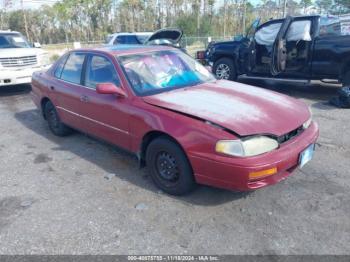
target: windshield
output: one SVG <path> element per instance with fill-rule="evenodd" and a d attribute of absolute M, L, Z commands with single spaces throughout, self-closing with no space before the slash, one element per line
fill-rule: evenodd
<path fill-rule="evenodd" d="M 30 45 L 25 39 L 22 35 L 18 34 L 2 34 L 4 33 L 0 34 L 0 48 L 29 48 L 30 46 Z"/>
<path fill-rule="evenodd" d="M 129 80 L 136 94 L 143 96 L 158 93 L 184 87 L 192 86 L 207 82 L 215 81 L 214 77 L 207 69 L 183 52 L 174 50 L 166 50 L 139 54 L 120 56 L 119 57 Z"/>

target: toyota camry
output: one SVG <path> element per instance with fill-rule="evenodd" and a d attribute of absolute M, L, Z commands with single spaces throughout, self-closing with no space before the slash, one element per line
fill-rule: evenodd
<path fill-rule="evenodd" d="M 302 101 L 271 91 L 235 82 L 217 79 L 204 67 L 182 51 L 171 47 L 161 46 L 124 46 L 74 50 L 63 55 L 47 72 L 34 73 L 32 81 L 32 99 L 41 111 L 54 135 L 65 136 L 76 130 L 89 134 L 125 149 L 137 155 L 140 166 L 146 166 L 155 184 L 162 190 L 170 194 L 181 195 L 192 191 L 198 183 L 238 191 L 253 190 L 282 181 L 297 168 L 301 168 L 312 159 L 318 134 L 317 124 L 312 121 L 310 110 Z"/>

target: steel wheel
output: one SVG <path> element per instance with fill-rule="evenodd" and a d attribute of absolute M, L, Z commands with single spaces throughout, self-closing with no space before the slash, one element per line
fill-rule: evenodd
<path fill-rule="evenodd" d="M 160 178 L 170 186 L 173 184 L 176 184 L 179 179 L 179 172 L 178 165 L 177 165 L 175 157 L 170 154 L 170 153 L 163 151 L 156 156 L 156 165 L 158 174 Z"/>
<path fill-rule="evenodd" d="M 177 143 L 165 137 L 159 137 L 152 141 L 147 148 L 146 155 L 146 163 L 152 179 L 157 186 L 165 192 L 174 195 L 182 195 L 190 192 L 195 188 L 196 184 L 194 178 L 192 169 L 185 153 Z"/>

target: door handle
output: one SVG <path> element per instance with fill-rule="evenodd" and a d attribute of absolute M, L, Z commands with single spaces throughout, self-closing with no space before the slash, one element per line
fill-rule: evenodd
<path fill-rule="evenodd" d="M 80 98 L 80 101 L 84 102 L 88 102 L 89 100 L 88 96 L 84 95 L 83 94 Z"/>

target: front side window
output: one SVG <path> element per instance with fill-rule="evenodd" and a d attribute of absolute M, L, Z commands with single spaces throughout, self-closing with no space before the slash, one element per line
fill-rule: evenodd
<path fill-rule="evenodd" d="M 257 44 L 261 45 L 272 46 L 274 42 L 281 27 L 282 23 L 283 22 L 275 22 L 277 23 L 272 23 L 262 27 L 256 32 L 255 37 Z"/>
<path fill-rule="evenodd" d="M 0 48 L 30 48 L 30 44 L 27 41 L 23 36 L 19 34 L 7 33 L 1 33 L 0 36 Z"/>
<path fill-rule="evenodd" d="M 153 94 L 180 88 L 192 86 L 208 82 L 216 81 L 215 80 L 214 76 L 204 67 L 186 54 L 180 51 L 168 50 L 164 51 L 148 52 L 147 53 L 119 56 L 118 58 L 121 62 L 128 78 L 136 94 L 141 96 Z"/>
<path fill-rule="evenodd" d="M 117 73 L 114 66 L 107 58 L 100 56 L 91 56 L 87 64 L 85 82 L 85 86 L 89 87 L 90 88 L 96 89 L 96 85 L 99 83 L 112 83 L 119 87 L 120 84 L 119 79 L 117 75 Z"/>
<path fill-rule="evenodd" d="M 61 75 L 61 79 L 71 83 L 80 84 L 81 80 L 81 76 L 84 60 L 85 58 L 85 54 L 77 53 L 71 53 L 62 71 Z"/>

